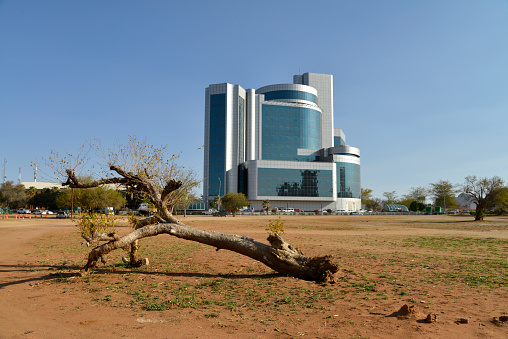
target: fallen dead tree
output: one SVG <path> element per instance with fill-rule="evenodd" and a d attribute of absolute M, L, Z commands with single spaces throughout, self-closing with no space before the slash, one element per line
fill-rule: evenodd
<path fill-rule="evenodd" d="M 225 249 L 247 256 L 262 263 L 280 273 L 307 280 L 321 282 L 333 282 L 333 276 L 339 269 L 330 256 L 316 257 L 308 257 L 303 252 L 284 241 L 279 234 L 271 233 L 267 239 L 270 244 L 265 244 L 244 236 L 202 230 L 185 225 L 172 214 L 173 208 L 180 194 L 196 182 L 188 171 L 182 171 L 174 162 L 174 156 L 168 161 L 162 161 L 164 148 L 157 149 L 132 139 L 127 146 L 118 145 L 116 150 L 108 152 L 107 163 L 109 171 L 113 176 L 86 183 L 81 182 L 73 169 L 64 169 L 67 179 L 63 185 L 73 188 L 83 189 L 108 184 L 119 184 L 132 191 L 140 193 L 149 199 L 158 211 L 155 216 L 141 220 L 135 225 L 135 229 L 128 234 L 120 237 L 114 233 L 95 232 L 83 235 L 88 244 L 95 244 L 105 241 L 107 242 L 93 248 L 89 254 L 88 259 L 83 271 L 85 273 L 97 266 L 99 262 L 106 262 L 106 255 L 119 248 L 129 248 L 130 257 L 126 261 L 133 266 L 141 266 L 144 262 L 137 257 L 138 241 L 144 238 L 164 234 L 213 246 L 218 250 Z"/>

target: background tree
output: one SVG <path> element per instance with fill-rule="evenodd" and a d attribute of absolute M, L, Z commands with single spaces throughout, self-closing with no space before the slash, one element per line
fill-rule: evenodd
<path fill-rule="evenodd" d="M 428 190 L 424 187 L 411 187 L 407 196 L 411 198 L 411 200 L 413 200 L 419 203 L 425 204 L 427 196 L 429 195 Z"/>
<path fill-rule="evenodd" d="M 466 176 L 465 182 L 462 186 L 463 193 L 467 195 L 470 199 L 470 201 L 476 205 L 475 221 L 479 221 L 484 219 L 485 211 L 491 201 L 493 201 L 495 193 L 504 187 L 504 182 L 500 177 L 496 176 L 489 178 L 485 177 L 481 178 L 477 178 L 476 176 Z"/>
<path fill-rule="evenodd" d="M 184 191 L 185 193 L 181 195 L 180 199 L 178 204 L 179 208 L 183 209 L 185 218 L 186 214 L 188 208 L 191 203 L 195 203 L 201 200 L 192 192 L 186 191 Z"/>
<path fill-rule="evenodd" d="M 30 186 L 28 190 L 26 192 L 29 198 L 33 197 L 37 192 L 37 190 L 34 186 Z"/>
<path fill-rule="evenodd" d="M 12 181 L 7 181 L 0 185 L 0 203 L 2 207 L 6 207 L 13 208 L 24 206 L 27 200 L 27 194 L 24 186 L 20 184 L 14 185 Z"/>
<path fill-rule="evenodd" d="M 220 209 L 220 196 L 217 196 L 209 203 L 210 207 L 211 207 L 218 210 Z"/>
<path fill-rule="evenodd" d="M 270 204 L 270 200 L 263 200 L 262 205 L 263 209 L 267 212 L 265 213 L 268 214 L 270 210 L 271 206 Z"/>
<path fill-rule="evenodd" d="M 393 191 L 389 192 L 384 192 L 383 195 L 385 198 L 385 204 L 397 204 L 397 196 L 396 191 Z"/>
<path fill-rule="evenodd" d="M 411 187 L 408 194 L 404 195 L 398 202 L 399 204 L 404 205 L 411 211 L 419 211 L 421 206 L 420 205 L 424 204 L 426 200 L 428 194 L 428 190 L 423 187 Z"/>
<path fill-rule="evenodd" d="M 380 198 L 371 198 L 370 203 L 367 204 L 366 207 L 369 208 L 373 210 L 381 210 L 383 202 Z"/>
<path fill-rule="evenodd" d="M 133 136 L 125 146 L 119 143 L 107 151 L 99 145 L 94 151 L 104 155 L 105 163 L 101 167 L 105 176 L 89 183 L 80 183 L 74 166 L 64 167 L 67 178 L 63 185 L 78 188 L 90 188 L 112 183 L 122 185 L 147 196 L 157 209 L 157 214 L 137 222 L 133 231 L 121 237 L 112 232 L 108 234 L 94 233 L 90 242 L 106 242 L 92 249 L 88 256 L 88 261 L 84 268 L 84 274 L 97 265 L 100 261 L 104 262 L 108 253 L 121 248 L 130 248 L 130 258 L 127 262 L 134 266 L 139 266 L 144 262 L 137 258 L 138 241 L 142 238 L 164 234 L 209 245 L 218 249 L 227 249 L 249 257 L 262 263 L 280 273 L 307 280 L 333 282 L 333 277 L 339 268 L 330 256 L 310 257 L 283 240 L 280 235 L 271 233 L 267 239 L 270 245 L 264 244 L 247 237 L 198 229 L 184 224 L 175 217 L 172 213 L 176 201 L 170 197 L 178 195 L 177 191 L 188 184 L 192 177 L 187 170 L 177 165 L 175 156 L 167 157 L 165 147 L 158 148 L 139 141 Z M 53 156 L 56 172 L 61 173 L 66 162 L 58 157 Z"/>
<path fill-rule="evenodd" d="M 366 206 L 366 207 L 371 204 L 372 194 L 372 189 L 365 188 L 361 188 L 361 200 L 362 204 Z"/>
<path fill-rule="evenodd" d="M 60 208 L 71 208 L 72 204 L 72 195 L 74 195 L 74 206 L 78 206 L 87 211 L 91 211 L 104 208 L 105 207 L 112 207 L 116 210 L 118 210 L 124 206 L 126 200 L 124 194 L 118 190 L 105 187 L 95 187 L 79 190 L 74 190 L 74 192 L 70 189 L 63 189 L 56 199 L 56 205 Z M 85 182 L 90 182 L 90 180 L 85 180 Z"/>
<path fill-rule="evenodd" d="M 38 194 L 36 194 L 28 200 L 28 204 L 32 205 L 38 208 L 42 208 L 50 210 L 54 210 L 58 208 L 56 200 L 61 191 L 56 187 L 52 188 L 45 188 Z"/>
<path fill-rule="evenodd" d="M 500 188 L 495 190 L 491 196 L 489 200 L 490 200 L 490 204 L 494 207 L 499 215 L 504 214 L 508 212 L 508 187 L 502 187 Z"/>
<path fill-rule="evenodd" d="M 232 212 L 233 216 L 236 216 L 236 212 L 243 207 L 251 205 L 250 204 L 250 202 L 243 193 L 228 193 L 220 200 L 222 200 L 222 204 L 226 210 L 228 210 Z"/>
<path fill-rule="evenodd" d="M 440 180 L 435 183 L 431 183 L 428 191 L 432 198 L 435 206 L 439 206 L 445 209 L 450 208 L 455 208 L 457 205 L 455 198 L 455 194 L 457 193 L 457 190 L 453 184 L 446 180 Z"/>
<path fill-rule="evenodd" d="M 403 195 L 402 198 L 397 201 L 397 204 L 406 206 L 407 207 L 411 210 L 410 207 L 411 204 L 414 200 L 411 196 L 407 195 Z"/>

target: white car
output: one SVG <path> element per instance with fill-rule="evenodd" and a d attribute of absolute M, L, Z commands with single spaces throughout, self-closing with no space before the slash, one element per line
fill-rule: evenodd
<path fill-rule="evenodd" d="M 32 214 L 37 215 L 43 215 L 47 214 L 46 210 L 37 210 Z"/>
<path fill-rule="evenodd" d="M 31 211 L 27 209 L 21 208 L 17 210 L 17 213 L 20 214 L 31 214 Z"/>

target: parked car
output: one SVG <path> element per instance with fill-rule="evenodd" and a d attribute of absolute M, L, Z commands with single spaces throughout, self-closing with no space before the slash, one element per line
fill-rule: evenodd
<path fill-rule="evenodd" d="M 213 212 L 213 216 L 218 216 L 222 217 L 223 216 L 227 216 L 228 212 L 227 214 L 227 211 L 223 210 L 219 211 L 217 211 Z"/>
<path fill-rule="evenodd" d="M 302 210 L 298 208 L 293 210 L 295 211 L 293 212 L 299 212 L 297 213 L 302 212 Z"/>
<path fill-rule="evenodd" d="M 65 211 L 58 211 L 56 215 L 56 218 L 68 218 L 70 217 L 68 213 Z"/>
<path fill-rule="evenodd" d="M 27 209 L 23 208 L 21 208 L 17 210 L 17 213 L 20 214 L 31 214 L 31 211 Z"/>
<path fill-rule="evenodd" d="M 241 210 L 240 211 L 240 212 L 244 212 L 249 213 L 254 211 L 251 209 L 243 209 Z"/>
<path fill-rule="evenodd" d="M 46 210 L 37 210 L 32 213 L 35 215 L 45 215 L 47 214 Z"/>
<path fill-rule="evenodd" d="M 351 215 L 363 215 L 363 213 L 358 211 L 354 211 L 349 214 Z"/>
<path fill-rule="evenodd" d="M 45 211 L 47 215 L 50 215 L 55 214 L 53 212 L 49 210 L 45 210 Z"/>

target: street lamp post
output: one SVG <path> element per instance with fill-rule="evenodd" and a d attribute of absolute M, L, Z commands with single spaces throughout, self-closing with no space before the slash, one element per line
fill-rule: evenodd
<path fill-rule="evenodd" d="M 221 181 L 220 177 L 218 177 L 219 183 L 219 194 L 218 205 L 218 209 L 220 212 L 221 202 L 220 203 L 221 196 Z"/>

